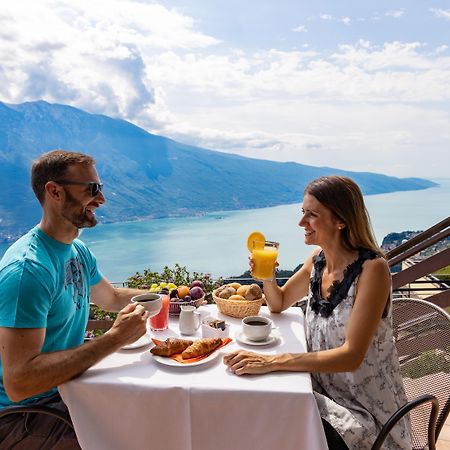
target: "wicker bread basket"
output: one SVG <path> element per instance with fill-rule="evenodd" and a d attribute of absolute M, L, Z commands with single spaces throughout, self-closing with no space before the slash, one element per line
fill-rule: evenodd
<path fill-rule="evenodd" d="M 258 315 L 261 306 L 264 300 L 264 294 L 260 299 L 252 300 L 233 300 L 221 298 L 215 295 L 215 291 L 213 291 L 212 294 L 214 300 L 218 307 L 219 311 L 223 314 L 233 317 L 238 318 L 243 318 L 249 316 Z"/>

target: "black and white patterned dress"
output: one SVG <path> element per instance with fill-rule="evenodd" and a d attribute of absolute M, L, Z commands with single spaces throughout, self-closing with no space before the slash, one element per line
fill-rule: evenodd
<path fill-rule="evenodd" d="M 311 375 L 313 388 L 320 413 L 323 419 L 329 422 L 342 437 L 350 449 L 370 449 L 382 426 L 395 410 L 407 402 L 400 371 L 397 353 L 393 337 L 391 307 L 386 317 L 382 318 L 372 342 L 363 361 L 357 370 L 350 372 L 326 373 L 315 373 Z M 346 328 L 352 309 L 356 293 L 358 278 L 365 260 L 378 257 L 376 253 L 366 250 L 359 252 L 359 258 L 347 267 L 342 281 L 334 284 L 327 301 L 320 296 L 320 288 L 325 259 L 323 252 L 314 258 L 314 267 L 311 275 L 306 314 L 306 336 L 308 352 L 313 352 L 340 347 L 345 341 Z M 408 419 L 402 419 L 385 441 L 383 449 L 390 450 L 411 450 L 410 424 Z"/>

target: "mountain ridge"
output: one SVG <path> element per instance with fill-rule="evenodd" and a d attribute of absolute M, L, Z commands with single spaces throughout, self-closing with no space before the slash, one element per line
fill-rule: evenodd
<path fill-rule="evenodd" d="M 31 161 L 44 152 L 58 148 L 88 153 L 96 159 L 98 172 L 104 183 L 107 202 L 99 211 L 99 218 L 103 223 L 201 214 L 214 211 L 258 208 L 300 202 L 305 185 L 312 179 L 322 175 L 336 174 L 350 176 L 359 184 L 366 195 L 404 190 L 426 189 L 438 184 L 419 178 L 399 178 L 368 172 L 356 172 L 326 167 L 315 167 L 292 162 L 279 162 L 254 159 L 188 145 L 151 133 L 127 121 L 98 114 L 92 114 L 68 105 L 52 104 L 40 100 L 13 105 L 0 102 L 0 228 L 0 239 L 21 234 L 36 223 L 40 217 L 40 207 L 31 189 L 29 180 Z"/>

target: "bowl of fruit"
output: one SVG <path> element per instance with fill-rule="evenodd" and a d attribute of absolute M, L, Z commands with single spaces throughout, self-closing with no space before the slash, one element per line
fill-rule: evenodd
<path fill-rule="evenodd" d="M 197 308 L 205 303 L 205 296 L 204 287 L 203 283 L 199 280 L 194 280 L 189 286 L 181 285 L 170 290 L 169 291 L 170 298 L 169 313 L 172 316 L 178 316 L 180 313 L 182 305 L 192 305 Z"/>

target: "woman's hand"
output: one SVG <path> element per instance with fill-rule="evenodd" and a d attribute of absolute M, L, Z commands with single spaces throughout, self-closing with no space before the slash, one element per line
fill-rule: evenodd
<path fill-rule="evenodd" d="M 234 373 L 238 375 L 249 374 L 262 374 L 272 372 L 276 370 L 275 359 L 277 355 L 264 355 L 255 353 L 248 351 L 241 350 L 225 355 L 223 361 L 229 368 Z"/>
<path fill-rule="evenodd" d="M 248 260 L 249 258 L 249 263 L 250 273 L 252 276 L 254 268 L 254 264 L 253 259 L 251 253 L 249 257 Z"/>

